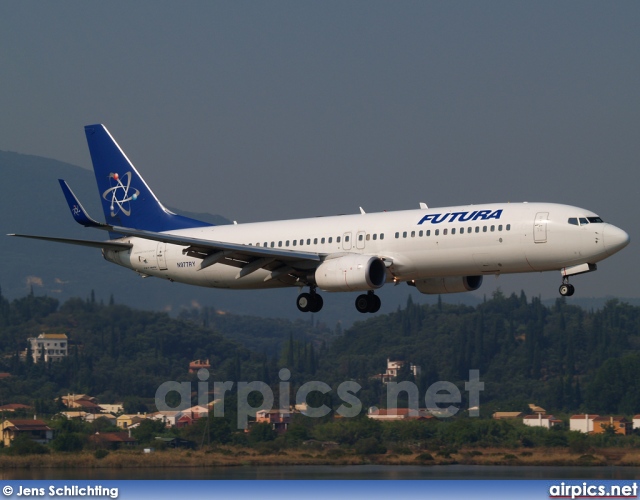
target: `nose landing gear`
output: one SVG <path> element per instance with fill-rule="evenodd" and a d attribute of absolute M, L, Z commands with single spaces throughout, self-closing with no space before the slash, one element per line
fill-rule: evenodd
<path fill-rule="evenodd" d="M 569 284 L 568 279 L 569 278 L 565 276 L 563 279 L 563 284 L 560 286 L 559 291 L 560 295 L 564 296 L 564 297 L 573 295 L 575 291 L 575 289 L 573 285 Z"/>

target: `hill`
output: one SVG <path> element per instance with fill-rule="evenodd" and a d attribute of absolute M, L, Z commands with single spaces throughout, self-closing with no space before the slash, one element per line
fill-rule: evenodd
<path fill-rule="evenodd" d="M 487 409 L 526 410 L 528 403 L 537 403 L 552 412 L 585 410 L 599 412 L 634 414 L 640 412 L 640 384 L 636 376 L 640 367 L 640 308 L 612 299 L 600 310 L 585 310 L 558 298 L 552 307 L 544 306 L 537 297 L 528 301 L 524 294 L 507 296 L 499 293 L 475 307 L 439 303 L 434 305 L 416 305 L 409 300 L 405 309 L 357 323 L 334 341 L 324 356 L 318 376 L 358 380 L 371 398 L 370 404 L 387 405 L 378 383 L 369 379 L 372 375 L 384 371 L 388 358 L 410 362 L 422 366 L 422 373 L 416 382 L 423 397 L 428 386 L 439 380 L 455 382 L 462 390 L 470 370 L 479 370 L 486 387 L 480 400 L 491 405 Z M 406 371 L 400 379 L 413 380 L 413 376 Z"/>
<path fill-rule="evenodd" d="M 55 299 L 31 295 L 10 301 L 0 296 L 0 369 L 16 376 L 0 382 L 0 398 L 32 402 L 33 398 L 48 400 L 59 394 L 88 392 L 111 401 L 128 397 L 151 398 L 162 381 L 193 379 L 185 374 L 190 359 L 211 359 L 213 381 L 263 381 L 277 389 L 279 369 L 290 368 L 292 390 L 313 379 L 335 388 L 344 381 L 355 380 L 363 387 L 358 396 L 365 408 L 373 405 L 386 407 L 386 394 L 380 382 L 371 378 L 385 369 L 387 359 L 408 361 L 423 368 L 416 381 L 407 369 L 400 372 L 399 380 L 415 381 L 423 398 L 428 386 L 437 381 L 453 381 L 462 392 L 470 370 L 479 370 L 485 388 L 481 396 L 482 412 L 526 409 L 528 403 L 537 403 L 551 412 L 621 413 L 631 415 L 640 412 L 640 382 L 636 379 L 640 364 L 640 308 L 612 300 L 602 310 L 587 311 L 558 299 L 552 308 L 544 306 L 539 299 L 498 294 L 476 307 L 449 304 L 417 305 L 408 300 L 406 308 L 357 323 L 342 333 L 308 321 L 272 320 L 247 316 L 221 315 L 212 310 L 194 309 L 173 320 L 166 313 L 139 311 L 116 304 L 102 304 L 93 300 L 70 299 L 60 306 Z M 66 332 L 72 341 L 71 355 L 65 361 L 46 365 L 21 362 L 17 354 L 26 347 L 26 338 L 43 332 Z M 340 405 L 339 399 L 332 393 L 326 403 Z"/>

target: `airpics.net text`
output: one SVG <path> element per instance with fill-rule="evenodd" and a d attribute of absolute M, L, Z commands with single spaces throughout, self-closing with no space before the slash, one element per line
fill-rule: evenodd
<path fill-rule="evenodd" d="M 274 393 L 269 385 L 262 381 L 237 382 L 237 429 L 246 429 L 249 417 L 254 417 L 257 411 L 274 409 Z M 439 381 L 430 385 L 425 391 L 423 408 L 436 417 L 445 418 L 453 416 L 461 409 L 462 397 L 461 391 L 453 382 Z M 186 410 L 191 407 L 192 382 L 166 381 L 159 386 L 155 395 L 156 408 L 161 413 Z M 420 391 L 415 383 L 409 381 L 390 382 L 385 385 L 387 410 L 397 410 L 399 396 L 404 393 L 408 402 L 408 409 L 417 413 L 420 409 Z M 321 381 L 310 381 L 303 384 L 297 389 L 294 400 L 296 405 L 306 405 L 305 416 L 312 418 L 319 418 L 327 415 L 333 410 L 325 404 L 315 407 L 308 405 L 307 397 L 313 392 L 328 394 L 333 391 L 331 386 Z M 336 393 L 342 404 L 335 410 L 338 415 L 347 418 L 355 417 L 362 412 L 362 403 L 356 395 L 363 387 L 356 382 L 351 380 L 342 382 L 337 386 Z M 468 412 L 471 417 L 479 417 L 480 391 L 484 391 L 484 382 L 480 381 L 479 370 L 469 370 L 469 379 L 464 384 L 464 390 L 468 392 Z M 233 389 L 235 383 L 231 381 L 213 381 L 213 392 L 216 398 L 213 407 L 213 417 L 225 417 L 225 394 Z M 289 409 L 291 405 L 291 371 L 283 367 L 279 372 L 278 409 Z M 197 372 L 197 405 L 208 408 L 210 390 L 209 371 L 203 368 Z M 253 407 L 249 401 L 250 394 L 255 392 L 262 396 L 262 404 Z M 167 396 L 174 391 L 179 397 L 179 404 L 171 406 L 167 401 Z"/>

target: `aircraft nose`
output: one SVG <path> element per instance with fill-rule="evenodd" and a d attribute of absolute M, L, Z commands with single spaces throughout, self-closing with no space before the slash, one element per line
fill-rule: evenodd
<path fill-rule="evenodd" d="M 612 255 L 628 245 L 630 241 L 629 235 L 623 230 L 608 223 L 604 231 L 604 246 L 607 254 Z"/>

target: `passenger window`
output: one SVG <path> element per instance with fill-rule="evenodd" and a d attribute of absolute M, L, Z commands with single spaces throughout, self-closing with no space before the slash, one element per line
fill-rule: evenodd
<path fill-rule="evenodd" d="M 268 242 L 264 242 L 264 247 L 267 247 L 268 246 Z"/>
<path fill-rule="evenodd" d="M 580 219 L 579 217 L 580 224 L 583 225 L 587 225 L 589 223 L 587 219 L 588 218 L 581 217 Z"/>
<path fill-rule="evenodd" d="M 472 227 L 468 227 L 467 229 L 467 233 L 471 233 L 472 231 Z"/>
<path fill-rule="evenodd" d="M 452 235 L 456 234 L 456 229 L 454 228 L 453 227 L 451 233 Z"/>
<path fill-rule="evenodd" d="M 336 239 L 336 242 L 339 243 L 341 242 L 341 238 L 339 235 Z"/>
<path fill-rule="evenodd" d="M 381 233 L 380 236 L 380 240 L 383 240 L 384 238 L 384 233 Z"/>
<path fill-rule="evenodd" d="M 288 247 L 290 243 L 290 241 L 288 240 L 286 240 L 285 246 Z"/>
<path fill-rule="evenodd" d="M 572 225 L 579 225 L 578 223 L 578 219 L 576 217 L 572 217 L 568 219 L 568 223 Z"/>
<path fill-rule="evenodd" d="M 511 227 L 511 225 L 509 224 L 506 225 L 506 230 L 509 231 L 510 231 Z"/>
<path fill-rule="evenodd" d="M 350 236 L 348 235 L 346 236 L 345 237 L 345 242 L 349 242 L 350 240 Z"/>
<path fill-rule="evenodd" d="M 279 241 L 278 243 L 278 247 L 282 247 L 282 241 Z"/>
<path fill-rule="evenodd" d="M 366 241 L 370 241 L 370 236 L 372 235 L 368 234 L 366 236 Z"/>
<path fill-rule="evenodd" d="M 296 246 L 297 244 L 297 240 L 293 240 L 293 246 Z"/>
<path fill-rule="evenodd" d="M 411 235 L 412 238 L 415 237 L 415 231 L 413 231 L 412 230 Z"/>
<path fill-rule="evenodd" d="M 498 231 L 502 231 L 503 230 L 503 226 L 501 225 L 498 226 Z"/>
<path fill-rule="evenodd" d="M 307 243 L 305 244 L 310 245 L 311 243 L 311 239 L 307 239 Z"/>
<path fill-rule="evenodd" d="M 323 236 L 321 239 L 321 244 L 324 244 L 325 243 L 325 239 Z"/>
<path fill-rule="evenodd" d="M 487 232 L 487 226 L 483 226 L 483 232 Z"/>
<path fill-rule="evenodd" d="M 419 232 L 419 237 L 422 237 L 423 236 L 423 232 L 421 229 Z"/>
<path fill-rule="evenodd" d="M 494 232 L 495 231 L 495 227 L 493 224 L 490 228 L 491 232 Z"/>
<path fill-rule="evenodd" d="M 407 233 L 405 230 L 403 233 L 403 238 L 406 238 L 407 237 Z"/>
<path fill-rule="evenodd" d="M 316 246 L 318 242 L 318 241 L 317 237 L 316 239 L 315 237 L 313 241 Z"/>
<path fill-rule="evenodd" d="M 373 234 L 373 239 L 374 241 L 377 240 L 377 234 Z"/>
<path fill-rule="evenodd" d="M 359 235 L 358 236 L 358 241 L 363 241 L 363 235 L 361 234 Z"/>
<path fill-rule="evenodd" d="M 479 226 L 476 226 L 475 228 L 475 232 L 478 233 L 479 233 L 480 229 Z"/>
<path fill-rule="evenodd" d="M 303 246 L 304 244 L 304 239 L 300 239 L 300 243 L 299 241 L 300 246 Z"/>
<path fill-rule="evenodd" d="M 332 237 L 329 237 L 328 239 L 328 243 L 332 243 Z"/>
<path fill-rule="evenodd" d="M 275 244 L 274 242 L 271 242 L 271 246 L 272 248 L 276 245 Z"/>
<path fill-rule="evenodd" d="M 426 235 L 428 238 L 431 234 L 431 231 L 429 230 L 426 231 Z"/>
<path fill-rule="evenodd" d="M 435 236 L 438 236 L 439 234 L 439 229 L 436 229 L 435 232 Z"/>
<path fill-rule="evenodd" d="M 444 229 L 443 231 L 443 235 L 447 235 L 448 233 L 448 229 Z"/>

